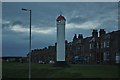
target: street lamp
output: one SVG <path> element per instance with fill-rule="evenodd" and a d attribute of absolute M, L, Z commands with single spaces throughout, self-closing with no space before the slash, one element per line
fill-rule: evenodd
<path fill-rule="evenodd" d="M 30 34 L 29 39 L 29 80 L 30 80 L 31 76 L 31 11 L 32 10 L 23 8 L 20 10 L 27 11 L 29 12 L 30 20 L 30 29 L 29 36 Z"/>

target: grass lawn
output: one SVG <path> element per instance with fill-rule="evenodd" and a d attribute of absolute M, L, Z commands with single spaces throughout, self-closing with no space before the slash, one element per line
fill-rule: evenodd
<path fill-rule="evenodd" d="M 71 67 L 53 67 L 52 64 L 42 64 L 32 63 L 32 78 L 119 78 L 119 67 L 116 65 L 89 65 L 73 64 L 69 66 Z M 28 63 L 3 63 L 2 66 L 3 66 L 2 69 L 3 70 L 2 74 L 3 78 L 28 78 Z"/>

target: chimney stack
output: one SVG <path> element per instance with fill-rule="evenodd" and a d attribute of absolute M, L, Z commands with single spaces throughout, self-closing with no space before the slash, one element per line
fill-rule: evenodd
<path fill-rule="evenodd" d="M 83 35 L 81 34 L 79 34 L 78 37 L 78 39 L 83 39 Z"/>
<path fill-rule="evenodd" d="M 92 36 L 93 37 L 98 37 L 98 33 L 97 29 L 93 29 Z"/>
<path fill-rule="evenodd" d="M 99 37 L 104 36 L 102 35 L 106 34 L 106 31 L 104 29 L 100 29 L 99 33 Z"/>

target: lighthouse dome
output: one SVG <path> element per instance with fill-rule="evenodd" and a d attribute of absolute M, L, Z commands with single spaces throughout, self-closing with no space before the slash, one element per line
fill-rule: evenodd
<path fill-rule="evenodd" d="M 56 20 L 58 21 L 63 20 L 65 20 L 65 17 L 61 15 L 59 16 L 58 16 Z"/>

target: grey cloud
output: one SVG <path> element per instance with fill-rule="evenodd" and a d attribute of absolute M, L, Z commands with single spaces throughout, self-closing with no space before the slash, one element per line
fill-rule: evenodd
<path fill-rule="evenodd" d="M 17 34 L 15 35 L 20 34 L 19 32 L 15 32 L 10 29 L 15 25 L 19 25 L 18 24 L 20 25 L 21 22 L 18 21 L 16 22 L 17 21 L 13 22 L 12 21 L 8 23 L 4 22 L 6 23 L 2 23 L 2 35 L 5 36 L 3 35 L 10 36 L 15 34 Z"/>
<path fill-rule="evenodd" d="M 4 34 L 3 37 L 3 55 L 9 55 L 7 54 L 14 55 L 23 55 L 27 54 L 29 45 L 29 34 L 22 34 L 24 35 L 18 34 L 13 34 L 15 35 L 11 34 L 13 35 L 8 36 L 10 35 L 5 36 Z M 55 34 L 53 35 L 48 35 L 36 34 L 32 34 L 32 38 L 33 36 L 32 41 L 32 49 L 39 48 L 41 48 L 46 47 L 50 45 L 54 45 L 55 41 L 56 37 L 55 39 L 56 35 Z"/>
<path fill-rule="evenodd" d="M 97 28 L 104 28 L 106 27 L 109 31 L 109 29 L 111 30 L 116 26 L 116 22 L 112 21 L 105 20 L 110 18 L 108 17 L 113 16 L 115 19 L 114 15 L 116 15 L 115 9 L 117 9 L 117 3 L 80 3 L 76 2 L 78 3 L 4 3 L 3 6 L 3 19 L 10 20 L 10 23 L 8 23 L 2 24 L 3 29 L 2 33 L 3 31 L 3 54 L 8 55 L 22 55 L 27 53 L 28 49 L 29 41 L 28 43 L 29 37 L 29 33 L 13 32 L 15 31 L 10 30 L 11 27 L 17 25 L 21 25 L 21 27 L 29 27 L 29 16 L 28 14 L 21 11 L 20 12 L 21 7 L 23 7 L 28 8 L 32 10 L 32 27 L 35 28 L 39 28 L 43 30 L 52 27 L 56 27 L 56 23 L 55 20 L 58 15 L 59 15 L 60 11 L 62 11 L 64 16 L 65 16 L 68 23 L 82 24 L 88 21 L 92 21 L 90 22 L 96 21 L 100 22 L 101 25 Z M 32 48 L 37 48 L 46 47 L 55 43 L 56 41 L 56 33 L 54 34 L 48 34 L 32 33 Z M 75 28 L 71 28 L 73 29 L 66 29 L 66 39 L 71 41 L 75 33 L 78 34 L 83 34 L 84 37 L 90 36 L 91 34 L 91 30 L 86 30 Z M 114 13 L 109 14 L 107 13 L 112 12 Z M 113 19 L 111 18 L 109 19 L 111 20 Z M 13 11 L 8 11 L 11 10 Z M 77 16 L 79 17 L 74 17 Z"/>
<path fill-rule="evenodd" d="M 10 24 L 8 23 L 4 24 L 2 24 L 2 29 L 10 28 Z"/>
<path fill-rule="evenodd" d="M 107 20 L 102 23 L 101 24 L 99 27 L 99 28 L 103 28 L 107 30 L 108 31 L 112 31 L 118 28 L 118 23 L 114 20 Z"/>
<path fill-rule="evenodd" d="M 20 21 L 9 21 L 8 23 L 4 22 L 6 23 L 3 22 L 2 24 L 2 28 L 5 29 L 9 29 L 13 26 L 18 25 L 22 25 L 23 27 L 23 23 Z"/>
<path fill-rule="evenodd" d="M 12 24 L 12 26 L 18 25 L 22 25 L 24 24 L 20 21 L 14 21 Z"/>
<path fill-rule="evenodd" d="M 76 17 L 74 17 L 69 20 L 68 23 L 72 23 L 79 24 L 86 22 L 88 19 L 84 17 L 78 16 Z"/>

